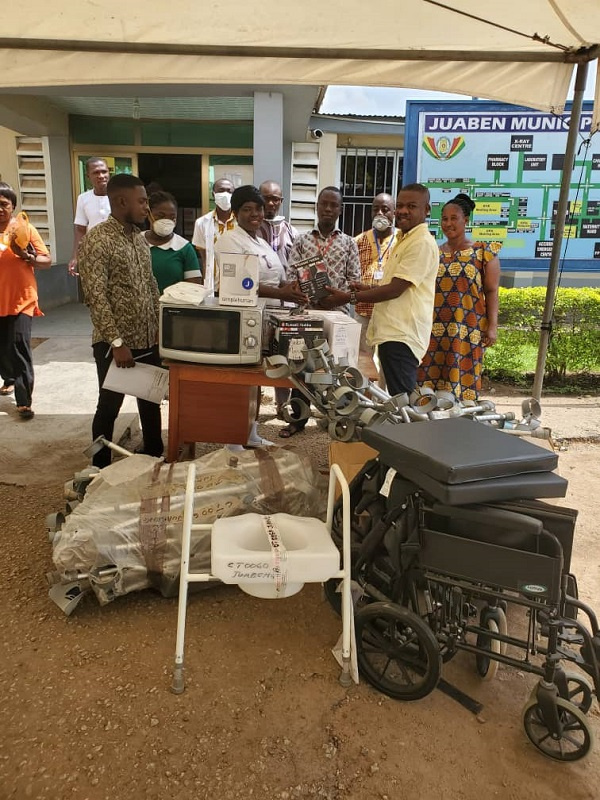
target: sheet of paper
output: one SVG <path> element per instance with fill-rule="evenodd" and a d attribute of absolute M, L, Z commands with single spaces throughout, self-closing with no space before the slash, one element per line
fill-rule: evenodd
<path fill-rule="evenodd" d="M 103 384 L 103 388 L 156 403 L 160 403 L 164 399 L 168 386 L 169 375 L 168 370 L 148 364 L 138 363 L 132 368 L 118 368 L 113 360 L 110 366 Z"/>

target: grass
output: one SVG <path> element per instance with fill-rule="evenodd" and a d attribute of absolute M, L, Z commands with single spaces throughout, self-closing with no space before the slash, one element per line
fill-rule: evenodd
<path fill-rule="evenodd" d="M 544 381 L 544 394 L 600 394 L 600 360 L 598 360 L 589 372 L 579 373 L 570 373 L 563 379 L 558 380 L 546 377 Z M 505 373 L 498 369 L 491 371 L 485 370 L 485 377 L 489 380 L 525 390 L 530 390 L 537 362 L 537 356 L 538 346 L 532 343 L 520 345 L 518 349 L 518 355 L 524 374 L 517 376 Z"/>

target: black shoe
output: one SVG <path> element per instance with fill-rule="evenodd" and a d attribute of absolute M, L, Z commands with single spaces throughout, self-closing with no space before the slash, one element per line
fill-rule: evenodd
<path fill-rule="evenodd" d="M 162 457 L 164 451 L 161 451 L 161 453 L 157 455 L 149 452 L 145 449 L 144 445 L 141 445 L 134 449 L 134 454 L 145 455 L 146 455 L 158 458 Z"/>

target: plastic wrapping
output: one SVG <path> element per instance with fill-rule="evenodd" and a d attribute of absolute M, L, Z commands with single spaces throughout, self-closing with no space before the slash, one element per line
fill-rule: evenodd
<path fill-rule="evenodd" d="M 85 587 L 93 590 L 102 605 L 132 591 L 153 587 L 167 597 L 176 595 L 178 588 L 184 498 L 188 463 L 167 464 L 157 459 L 139 455 L 122 460 L 101 471 L 88 487 L 84 499 L 71 513 L 53 541 L 53 559 L 60 582 L 79 580 Z M 267 514 L 281 512 L 301 516 L 323 517 L 325 509 L 325 480 L 312 466 L 307 458 L 292 450 L 281 448 L 249 450 L 233 453 L 225 448 L 197 459 L 194 522 L 211 524 L 216 518 L 252 512 Z M 193 531 L 190 568 L 195 571 L 210 571 L 210 533 Z"/>

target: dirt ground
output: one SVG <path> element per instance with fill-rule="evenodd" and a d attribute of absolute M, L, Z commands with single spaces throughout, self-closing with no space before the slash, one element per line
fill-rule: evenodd
<path fill-rule="evenodd" d="M 3 656 L 0 668 L 0 799 L 115 800 L 174 797 L 224 800 L 321 797 L 333 800 L 474 800 L 484 796 L 506 800 L 594 799 L 599 796 L 600 746 L 584 762 L 557 764 L 541 756 L 526 740 L 520 714 L 536 678 L 502 665 L 494 682 L 482 683 L 475 675 L 473 657 L 461 653 L 443 669 L 446 678 L 485 706 L 478 717 L 439 691 L 416 703 L 402 704 L 381 695 L 364 683 L 347 691 L 338 684 L 339 670 L 329 651 L 339 635 L 339 621 L 315 584 L 286 601 L 263 601 L 244 595 L 234 587 L 220 587 L 190 597 L 186 657 L 187 692 L 175 697 L 169 690 L 176 626 L 176 603 L 148 591 L 124 598 L 103 608 L 87 596 L 69 619 L 48 599 L 44 573 L 53 566 L 44 524 L 45 514 L 63 507 L 62 483 L 73 475 L 65 473 L 28 487 L 0 484 L 4 558 L 0 563 L 3 608 L 0 623 Z M 577 444 L 560 453 L 560 471 L 571 483 L 565 504 L 580 510 L 573 562 L 581 596 L 600 612 L 600 539 L 597 522 L 600 512 L 600 446 Z M 321 463 L 326 462 L 326 439 L 315 430 L 303 441 Z M 600 734 L 600 718 L 595 701 L 589 717 L 596 734 Z"/>

